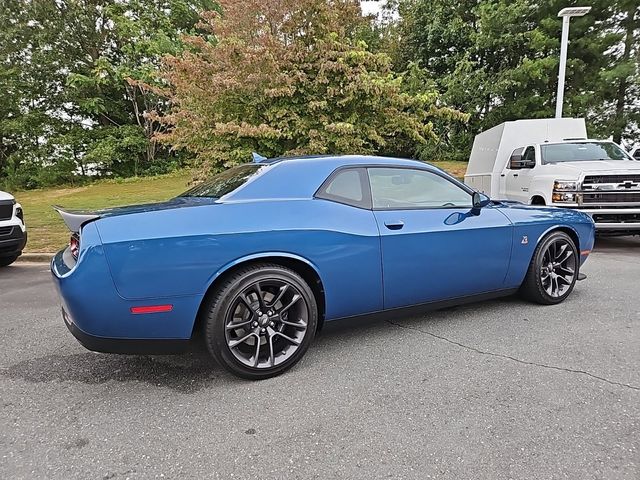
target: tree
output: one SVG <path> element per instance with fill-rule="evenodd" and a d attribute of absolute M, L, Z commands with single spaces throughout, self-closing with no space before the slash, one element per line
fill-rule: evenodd
<path fill-rule="evenodd" d="M 358 2 L 351 0 L 283 0 L 279 1 L 227 0 L 222 2 L 222 15 L 212 11 L 204 15 L 201 27 L 206 33 L 185 39 L 190 49 L 166 60 L 165 78 L 171 85 L 169 95 L 174 110 L 160 118 L 170 129 L 159 137 L 162 141 L 195 153 L 202 162 L 206 171 L 246 161 L 253 150 L 265 155 L 341 153 L 396 153 L 413 154 L 417 146 L 437 141 L 433 121 L 464 121 L 465 115 L 440 105 L 436 93 L 428 89 L 418 93 L 410 92 L 408 87 L 416 72 L 393 74 L 388 55 L 368 51 L 366 44 L 357 38 L 365 19 L 360 14 Z"/>
<path fill-rule="evenodd" d="M 553 0 L 542 2 L 528 0 L 399 0 L 400 19 L 396 27 L 398 34 L 394 57 L 398 69 L 410 62 L 417 62 L 428 71 L 447 103 L 472 114 L 468 130 L 461 135 L 457 147 L 464 159 L 468 154 L 473 136 L 478 132 L 504 121 L 522 118 L 544 118 L 554 116 L 561 22 L 556 13 L 567 5 L 565 1 Z M 564 112 L 565 116 L 585 116 L 593 136 L 612 136 L 616 141 L 633 139 L 637 133 L 640 104 L 638 88 L 638 48 L 640 37 L 640 10 L 633 0 L 598 0 L 590 3 L 594 7 L 586 17 L 572 18 Z"/>
<path fill-rule="evenodd" d="M 0 182 L 4 176 L 11 185 L 26 187 L 70 181 L 77 171 L 84 172 L 87 164 L 92 163 L 103 171 L 122 176 L 160 170 L 177 159 L 168 148 L 156 144 L 154 136 L 162 126 L 145 115 L 149 111 L 163 111 L 166 102 L 147 86 L 155 83 L 157 69 L 163 55 L 179 53 L 183 47 L 179 36 L 194 31 L 201 11 L 216 8 L 213 0 L 12 0 L 5 0 L 0 7 L 0 20 L 4 26 L 0 33 L 0 94 L 4 101 L 0 109 Z"/>

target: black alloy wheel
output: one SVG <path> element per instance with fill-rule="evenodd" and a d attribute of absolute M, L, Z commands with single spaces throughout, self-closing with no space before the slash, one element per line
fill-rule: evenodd
<path fill-rule="evenodd" d="M 278 265 L 257 264 L 238 271 L 220 285 L 213 296 L 206 314 L 206 340 L 209 351 L 220 364 L 232 373 L 244 378 L 255 379 L 269 378 L 282 373 L 300 360 L 308 348 L 315 334 L 317 323 L 317 306 L 313 293 L 308 285 L 296 272 Z"/>
<path fill-rule="evenodd" d="M 524 295 L 531 300 L 543 304 L 557 304 L 566 299 L 574 288 L 579 272 L 579 265 L 578 252 L 575 244 L 571 237 L 562 231 L 555 231 L 543 238 L 536 249 L 532 259 L 526 276 L 521 288 Z"/>

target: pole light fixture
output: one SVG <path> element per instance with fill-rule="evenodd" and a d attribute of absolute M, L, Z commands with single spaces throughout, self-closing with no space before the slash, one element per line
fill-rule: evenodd
<path fill-rule="evenodd" d="M 558 13 L 558 17 L 562 17 L 563 21 L 562 28 L 561 45 L 560 58 L 557 95 L 556 112 L 555 117 L 561 119 L 562 115 L 565 79 L 569 28 L 570 18 L 584 16 L 590 11 L 592 7 L 588 6 L 586 7 L 568 7 L 563 9 Z"/>

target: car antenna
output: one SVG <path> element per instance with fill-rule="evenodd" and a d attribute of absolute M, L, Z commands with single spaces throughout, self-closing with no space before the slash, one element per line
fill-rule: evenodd
<path fill-rule="evenodd" d="M 268 159 L 268 158 L 261 155 L 255 152 L 252 152 L 252 156 L 254 164 L 255 163 L 260 163 Z"/>

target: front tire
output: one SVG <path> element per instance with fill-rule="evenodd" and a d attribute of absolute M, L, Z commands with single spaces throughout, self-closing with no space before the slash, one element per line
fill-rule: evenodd
<path fill-rule="evenodd" d="M 228 371 L 240 377 L 255 380 L 270 378 L 282 373 L 297 363 L 306 352 L 315 335 L 318 319 L 318 310 L 314 294 L 302 277 L 292 270 L 275 264 L 256 264 L 237 271 L 216 288 L 207 306 L 205 322 L 205 339 L 209 352 Z"/>
<path fill-rule="evenodd" d="M 536 249 L 530 264 L 524 281 L 521 287 L 521 291 L 524 297 L 536 303 L 547 305 L 558 304 L 565 300 L 571 293 L 578 277 L 579 269 L 578 251 L 574 242 L 570 236 L 560 230 L 551 233 L 542 239 Z"/>
<path fill-rule="evenodd" d="M 0 257 L 0 268 L 5 267 L 10 265 L 16 261 L 18 257 L 18 255 L 13 255 L 15 256 L 5 257 Z"/>

